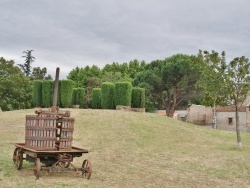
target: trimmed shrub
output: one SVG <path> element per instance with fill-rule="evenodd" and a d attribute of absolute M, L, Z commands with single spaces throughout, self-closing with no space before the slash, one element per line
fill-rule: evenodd
<path fill-rule="evenodd" d="M 143 88 L 132 88 L 132 97 L 131 104 L 132 108 L 145 108 L 145 89 Z"/>
<path fill-rule="evenodd" d="M 79 105 L 81 109 L 82 108 L 84 107 L 84 100 L 86 93 L 85 94 L 85 89 L 83 88 L 73 88 L 72 99 L 72 105 Z"/>
<path fill-rule="evenodd" d="M 53 93 L 54 85 L 54 81 L 50 80 L 46 80 L 42 82 L 42 107 L 46 107 L 47 108 L 52 106 L 53 100 Z"/>
<path fill-rule="evenodd" d="M 39 80 L 35 80 L 34 82 L 32 94 L 32 101 L 35 107 L 42 107 L 42 85 L 43 81 Z"/>
<path fill-rule="evenodd" d="M 93 88 L 92 91 L 92 108 L 95 109 L 101 109 L 101 88 Z"/>
<path fill-rule="evenodd" d="M 71 80 L 61 80 L 60 87 L 60 96 L 62 107 L 65 108 L 71 107 L 72 100 L 73 86 L 74 82 Z"/>
<path fill-rule="evenodd" d="M 115 84 L 115 107 L 116 105 L 131 106 L 132 87 L 132 84 L 129 82 L 118 82 L 116 83 Z"/>
<path fill-rule="evenodd" d="M 112 83 L 108 82 L 104 82 L 103 84 L 102 82 L 101 91 L 101 103 L 102 109 L 114 109 L 115 105 L 114 107 L 114 95 L 115 85 Z"/>

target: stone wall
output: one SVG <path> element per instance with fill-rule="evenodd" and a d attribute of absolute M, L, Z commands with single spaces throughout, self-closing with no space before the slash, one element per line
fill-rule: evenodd
<path fill-rule="evenodd" d="M 187 110 L 187 122 L 199 125 L 211 125 L 213 121 L 213 111 L 211 107 L 207 107 L 200 105 L 191 105 Z"/>

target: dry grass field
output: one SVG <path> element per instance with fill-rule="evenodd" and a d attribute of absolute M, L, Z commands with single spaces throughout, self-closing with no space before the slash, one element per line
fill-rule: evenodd
<path fill-rule="evenodd" d="M 25 114 L 34 114 L 34 109 L 30 110 L 24 110 L 8 112 L 0 112 L 0 187 L 9 188 L 15 187 L 26 188 L 41 187 L 45 188 L 66 187 L 89 187 L 93 188 L 106 187 L 168 187 L 185 187 L 189 188 L 196 187 L 200 188 L 207 187 L 250 187 L 250 138 L 249 134 L 242 134 L 243 146 L 242 150 L 236 149 L 236 137 L 234 132 L 220 131 L 192 125 L 169 118 L 149 113 L 141 113 L 106 110 L 88 110 L 70 109 L 72 117 L 76 118 L 74 134 L 73 145 L 90 151 L 79 158 L 74 158 L 74 165 L 80 167 L 83 160 L 87 158 L 92 162 L 93 168 L 93 172 L 90 180 L 84 179 L 81 175 L 74 173 L 53 173 L 41 172 L 41 178 L 36 181 L 32 169 L 34 164 L 24 161 L 22 170 L 16 170 L 13 164 L 12 157 L 15 148 L 13 143 L 24 142 L 25 138 Z"/>

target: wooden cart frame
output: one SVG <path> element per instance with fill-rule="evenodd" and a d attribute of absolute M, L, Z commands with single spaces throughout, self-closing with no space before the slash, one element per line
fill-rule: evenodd
<path fill-rule="evenodd" d="M 81 157 L 84 153 L 88 153 L 88 151 L 80 148 L 74 147 L 69 151 L 40 151 L 25 147 L 25 143 L 16 143 L 15 146 L 16 147 L 13 154 L 13 161 L 17 169 L 17 170 L 21 170 L 23 162 L 24 159 L 30 162 L 34 162 L 34 167 L 33 171 L 35 176 L 36 176 L 36 180 L 40 178 L 40 171 L 54 172 L 69 171 L 81 172 L 83 177 L 86 177 L 88 180 L 91 176 L 92 170 L 92 166 L 89 160 L 87 159 L 83 160 L 82 167 L 79 168 L 74 166 L 72 163 L 74 157 Z M 25 157 L 23 156 L 26 155 Z"/>

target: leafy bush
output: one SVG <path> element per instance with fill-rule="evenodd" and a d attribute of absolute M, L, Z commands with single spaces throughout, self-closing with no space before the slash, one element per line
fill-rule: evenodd
<path fill-rule="evenodd" d="M 92 108 L 95 109 L 101 109 L 101 88 L 93 88 L 92 91 Z"/>
<path fill-rule="evenodd" d="M 53 102 L 53 95 L 54 81 L 50 80 L 46 80 L 42 82 L 42 107 L 51 107 Z"/>
<path fill-rule="evenodd" d="M 12 108 L 11 104 L 3 103 L 1 106 L 1 110 L 4 111 L 11 111 L 12 109 Z"/>
<path fill-rule="evenodd" d="M 129 82 L 118 82 L 116 83 L 115 84 L 115 105 L 131 106 L 132 87 L 132 84 Z"/>
<path fill-rule="evenodd" d="M 132 108 L 144 108 L 145 106 L 145 89 L 143 88 L 132 88 L 132 100 L 131 102 Z"/>
<path fill-rule="evenodd" d="M 81 109 L 82 108 L 84 107 L 84 102 L 85 104 L 84 100 L 86 93 L 85 94 L 85 89 L 83 88 L 73 88 L 72 101 L 72 105 L 79 105 Z"/>
<path fill-rule="evenodd" d="M 73 86 L 74 82 L 71 80 L 61 80 L 60 85 L 60 95 L 62 107 L 65 108 L 71 107 L 72 99 L 73 90 Z"/>
<path fill-rule="evenodd" d="M 108 82 L 104 82 L 101 87 L 101 103 L 102 109 L 114 109 L 114 95 L 115 85 L 112 83 Z"/>
<path fill-rule="evenodd" d="M 35 80 L 34 83 L 32 95 L 32 100 L 35 107 L 42 107 L 42 85 L 43 81 L 39 80 Z"/>

